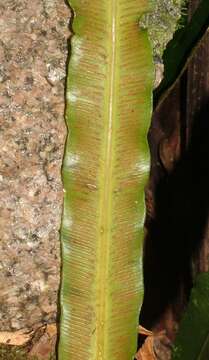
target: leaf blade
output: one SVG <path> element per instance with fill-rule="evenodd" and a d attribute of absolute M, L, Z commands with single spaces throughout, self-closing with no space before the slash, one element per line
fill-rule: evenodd
<path fill-rule="evenodd" d="M 191 298 L 187 309 L 184 317 L 180 325 L 180 329 L 177 335 L 172 356 L 172 360 L 207 360 L 209 353 L 209 285 L 209 273 L 203 273 L 197 276 L 196 282 L 192 291 Z"/>
<path fill-rule="evenodd" d="M 61 334 L 59 348 L 60 360 L 79 359 L 129 359 L 135 354 L 136 346 L 139 305 L 142 297 L 142 271 L 139 259 L 142 244 L 144 209 L 143 191 L 149 168 L 149 157 L 146 136 L 151 115 L 151 91 L 153 78 L 151 49 L 145 32 L 138 33 L 138 17 L 147 7 L 146 1 L 132 0 L 128 3 L 121 0 L 107 1 L 103 0 L 85 1 L 73 0 L 72 4 L 75 10 L 74 29 L 75 34 L 72 40 L 72 52 L 69 68 L 66 120 L 69 128 L 69 132 L 63 168 L 63 176 L 65 192 L 63 221 L 61 230 L 63 262 L 61 300 Z"/>

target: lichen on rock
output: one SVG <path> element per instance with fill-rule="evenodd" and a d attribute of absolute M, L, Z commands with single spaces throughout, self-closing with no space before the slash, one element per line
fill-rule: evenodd
<path fill-rule="evenodd" d="M 154 57 L 158 59 L 158 60 L 162 59 L 162 56 L 168 42 L 172 39 L 173 35 L 177 28 L 182 25 L 179 22 L 186 9 L 186 0 L 150 0 L 150 5 L 151 11 L 143 16 L 140 21 L 140 27 L 148 29 L 149 36 L 153 46 Z"/>
<path fill-rule="evenodd" d="M 159 85 L 163 77 L 163 71 L 164 69 L 162 57 L 163 57 L 163 53 L 168 43 L 172 38 L 175 31 L 182 26 L 181 21 L 182 15 L 184 15 L 186 11 L 187 5 L 187 0 L 150 0 L 150 9 L 152 9 L 150 12 L 142 16 L 140 20 L 140 28 L 147 29 L 152 44 L 155 67 L 156 72 L 155 87 Z"/>

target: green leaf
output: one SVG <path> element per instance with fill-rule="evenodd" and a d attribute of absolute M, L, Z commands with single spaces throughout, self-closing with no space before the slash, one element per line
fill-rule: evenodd
<path fill-rule="evenodd" d="M 209 0 L 202 0 L 191 20 L 185 27 L 177 31 L 165 50 L 163 57 L 164 65 L 164 78 L 160 85 L 154 92 L 154 106 L 157 107 L 167 94 L 172 88 L 179 77 L 183 72 L 187 65 L 189 60 L 200 40 L 203 37 L 207 30 L 209 25 Z"/>
<path fill-rule="evenodd" d="M 137 332 L 139 311 L 143 295 L 142 262 L 142 248 L 144 213 L 144 187 L 149 171 L 149 151 L 146 137 L 150 122 L 152 107 L 152 95 L 153 73 L 152 54 L 146 31 L 139 31 L 138 21 L 142 13 L 148 9 L 148 0 L 72 0 L 71 5 L 74 11 L 72 50 L 68 73 L 66 119 L 69 130 L 63 167 L 64 195 L 64 209 L 61 233 L 62 251 L 61 323 L 59 349 L 59 360 L 78 360 L 129 360 L 134 356 L 137 346 Z"/>
<path fill-rule="evenodd" d="M 209 360 L 209 273 L 203 273 L 197 276 L 196 282 L 192 291 L 191 298 L 187 309 L 184 317 L 180 325 L 180 329 L 175 342 L 173 351 L 172 360 Z"/>

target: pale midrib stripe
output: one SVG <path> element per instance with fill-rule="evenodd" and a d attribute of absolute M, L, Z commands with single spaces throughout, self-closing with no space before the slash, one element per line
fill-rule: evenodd
<path fill-rule="evenodd" d="M 105 158 L 102 175 L 104 179 L 102 183 L 103 187 L 101 195 L 99 229 L 100 233 L 99 237 L 98 272 L 98 285 L 99 307 L 97 312 L 96 341 L 96 345 L 97 349 L 96 354 L 96 360 L 106 360 L 107 355 L 105 349 L 105 344 L 106 340 L 104 335 L 108 333 L 106 315 L 108 311 L 108 292 L 107 285 L 109 262 L 109 254 L 111 238 L 111 230 L 112 188 L 113 164 L 113 153 L 114 111 L 115 89 L 116 59 L 116 27 L 117 5 L 117 0 L 111 0 L 111 9 L 110 13 L 111 19 L 111 30 L 108 44 L 110 44 L 109 61 L 110 66 L 107 67 L 108 77 L 108 97 L 107 119 L 108 123 L 105 129 Z"/>

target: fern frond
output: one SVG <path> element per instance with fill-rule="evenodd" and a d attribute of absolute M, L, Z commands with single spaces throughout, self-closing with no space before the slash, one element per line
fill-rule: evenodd
<path fill-rule="evenodd" d="M 66 120 L 69 128 L 69 132 L 63 169 L 63 176 L 65 192 L 63 221 L 61 230 L 63 266 L 62 273 L 61 306 L 61 332 L 59 348 L 59 360 L 100 360 L 130 360 L 136 351 L 138 316 L 143 293 L 142 268 L 142 257 L 141 253 L 143 233 L 144 211 L 144 187 L 149 169 L 149 155 L 146 137 L 151 115 L 153 74 L 152 55 L 146 31 L 139 31 L 138 21 L 141 15 L 147 8 L 147 0 L 71 0 L 74 13 L 72 52 L 69 67 Z"/>

